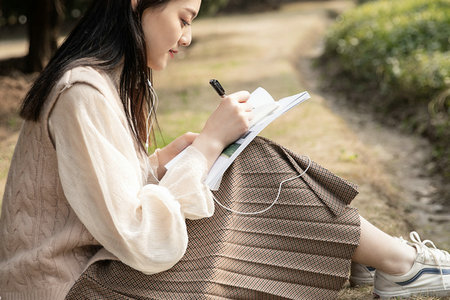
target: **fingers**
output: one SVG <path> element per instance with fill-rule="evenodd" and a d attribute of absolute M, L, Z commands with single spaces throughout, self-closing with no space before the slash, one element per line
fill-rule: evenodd
<path fill-rule="evenodd" d="M 250 97 L 250 93 L 247 91 L 240 91 L 226 96 L 225 99 L 228 98 L 233 101 L 240 103 L 246 102 L 249 98 Z"/>
<path fill-rule="evenodd" d="M 222 101 L 231 106 L 236 114 L 240 116 L 247 128 L 248 129 L 249 120 L 250 122 L 253 118 L 252 107 L 247 101 L 250 97 L 250 93 L 247 91 L 240 91 L 226 96 Z"/>
<path fill-rule="evenodd" d="M 242 111 L 249 112 L 252 110 L 252 106 L 246 102 L 250 98 L 250 93 L 246 91 L 241 91 L 226 96 L 222 101 L 227 102 L 232 105 L 236 107 L 237 110 Z"/>
<path fill-rule="evenodd" d="M 214 142 L 213 144 L 219 145 L 224 148 L 227 145 L 234 141 L 248 131 L 250 122 L 252 118 L 252 108 L 247 102 L 250 95 L 248 92 L 243 91 L 234 93 L 224 97 L 220 104 L 207 121 L 200 136 L 205 136 Z M 194 143 L 198 143 L 196 139 Z"/>
<path fill-rule="evenodd" d="M 246 115 L 247 119 L 249 122 L 253 120 L 254 116 L 252 110 L 248 111 L 247 110 Z M 250 125 L 249 123 L 248 125 Z"/>
<path fill-rule="evenodd" d="M 250 112 L 254 109 L 253 108 L 249 103 L 245 102 L 243 103 L 242 104 L 243 108 L 245 112 Z"/>
<path fill-rule="evenodd" d="M 182 135 L 182 136 L 184 140 L 185 144 L 189 145 L 192 144 L 193 141 L 197 138 L 199 134 L 197 133 L 190 132 L 186 132 L 186 133 Z"/>

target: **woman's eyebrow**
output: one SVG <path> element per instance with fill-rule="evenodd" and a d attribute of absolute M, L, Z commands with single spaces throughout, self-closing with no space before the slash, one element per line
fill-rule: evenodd
<path fill-rule="evenodd" d="M 194 19 L 197 15 L 198 12 L 195 10 L 189 7 L 186 7 L 185 10 L 187 10 L 191 15 L 192 19 Z"/>

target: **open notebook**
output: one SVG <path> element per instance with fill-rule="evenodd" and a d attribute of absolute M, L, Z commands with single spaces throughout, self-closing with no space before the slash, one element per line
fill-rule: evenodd
<path fill-rule="evenodd" d="M 209 172 L 205 182 L 211 190 L 218 190 L 223 175 L 226 170 L 234 160 L 242 151 L 263 129 L 280 116 L 295 106 L 310 98 L 310 95 L 306 92 L 301 93 L 275 101 L 271 95 L 264 89 L 259 86 L 251 95 L 248 102 L 253 108 L 253 118 L 250 123 L 249 131 L 236 141 L 228 146 L 221 154 L 215 162 Z M 164 166 L 168 169 L 176 163 L 184 154 L 184 152 L 182 152 Z"/>

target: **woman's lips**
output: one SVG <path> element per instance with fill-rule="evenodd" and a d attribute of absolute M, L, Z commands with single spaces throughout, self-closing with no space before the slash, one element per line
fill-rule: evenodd
<path fill-rule="evenodd" d="M 175 54 L 179 53 L 178 52 L 178 51 L 171 49 L 169 51 L 171 58 L 173 58 Z"/>

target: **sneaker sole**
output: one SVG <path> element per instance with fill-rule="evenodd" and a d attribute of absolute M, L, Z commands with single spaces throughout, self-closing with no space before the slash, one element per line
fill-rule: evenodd
<path fill-rule="evenodd" d="M 373 294 L 377 296 L 382 299 L 389 299 L 394 297 L 397 298 L 408 298 L 412 296 L 426 296 L 441 297 L 450 296 L 450 289 L 446 290 L 436 289 L 429 289 L 425 290 L 421 289 L 407 291 L 393 292 L 385 292 L 379 291 L 374 288 Z"/>
<path fill-rule="evenodd" d="M 365 286 L 372 285 L 374 284 L 374 280 L 373 278 L 361 277 L 360 278 L 356 277 L 350 277 L 349 281 L 351 287 L 360 286 Z"/>

